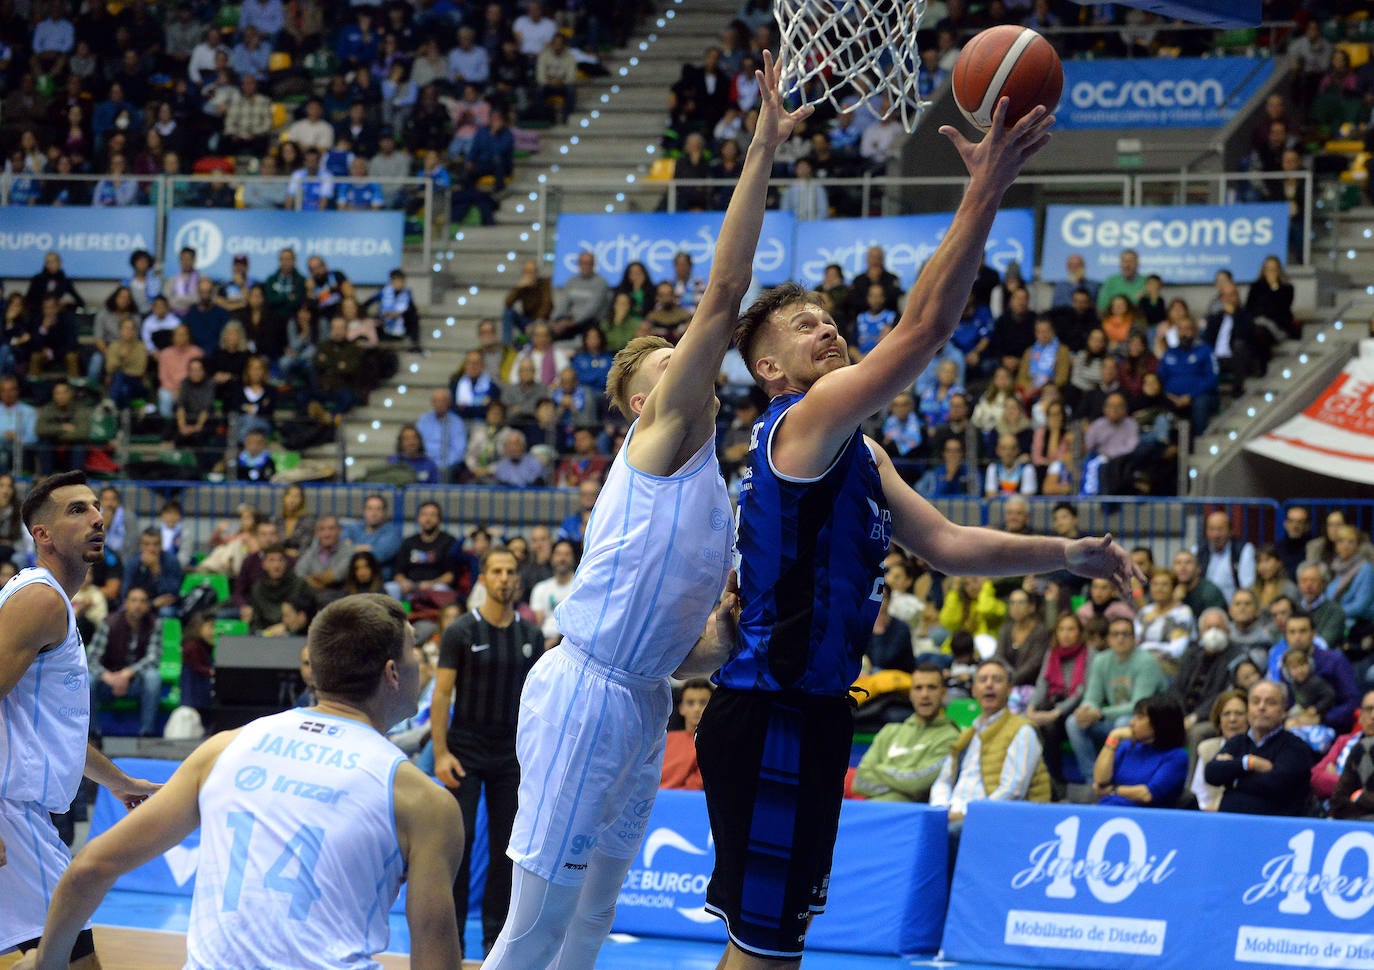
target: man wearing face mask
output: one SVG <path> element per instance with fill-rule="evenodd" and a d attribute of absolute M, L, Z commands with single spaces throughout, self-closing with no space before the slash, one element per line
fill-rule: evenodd
<path fill-rule="evenodd" d="M 1199 621 L 1199 638 L 1186 647 L 1180 659 L 1180 667 L 1168 692 L 1182 705 L 1185 715 L 1185 725 L 1189 732 L 1189 751 L 1196 750 L 1197 743 L 1218 733 L 1210 719 L 1210 711 L 1218 695 L 1230 686 L 1230 667 L 1244 656 L 1244 648 L 1231 642 L 1229 621 L 1226 613 L 1218 608 L 1208 608 Z"/>

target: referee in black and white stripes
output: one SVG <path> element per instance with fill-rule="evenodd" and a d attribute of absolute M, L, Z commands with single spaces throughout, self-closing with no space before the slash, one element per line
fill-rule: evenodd
<path fill-rule="evenodd" d="M 463 814 L 466 849 L 452 889 L 460 939 L 467 920 L 471 855 L 479 799 L 485 787 L 488 818 L 488 866 L 482 909 L 483 951 L 489 951 L 504 923 L 509 902 L 512 864 L 505 852 L 516 812 L 520 773 L 515 744 L 521 693 L 526 677 L 545 647 L 539 627 L 515 614 L 515 604 L 520 591 L 516 556 L 503 546 L 495 546 L 482 557 L 480 569 L 487 596 L 482 605 L 461 615 L 442 634 L 431 716 L 436 778 L 453 791 Z M 450 723 L 450 696 L 454 710 Z"/>

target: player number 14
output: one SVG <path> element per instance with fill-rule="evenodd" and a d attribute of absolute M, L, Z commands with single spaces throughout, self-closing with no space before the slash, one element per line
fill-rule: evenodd
<path fill-rule="evenodd" d="M 314 879 L 313 872 L 320 855 L 324 833 L 323 828 L 303 824 L 284 847 L 263 878 L 263 884 L 267 889 L 288 895 L 290 899 L 289 918 L 298 921 L 305 920 L 314 901 L 320 898 L 321 893 Z M 237 912 L 256 819 L 252 813 L 238 811 L 227 814 L 227 823 L 233 834 L 228 871 L 225 879 L 222 912 Z M 288 874 L 287 870 L 292 868 L 294 862 L 294 874 Z"/>

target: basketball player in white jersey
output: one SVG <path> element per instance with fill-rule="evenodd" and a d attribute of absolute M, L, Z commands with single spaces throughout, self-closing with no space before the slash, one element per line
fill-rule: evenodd
<path fill-rule="evenodd" d="M 119 876 L 153 859 L 201 827 L 200 853 L 187 945 L 189 970 L 236 967 L 349 968 L 380 967 L 368 957 L 387 947 L 389 911 L 404 876 L 408 883 L 407 918 L 411 936 L 411 968 L 453 970 L 461 961 L 451 888 L 463 844 L 462 818 L 453 798 L 414 767 L 384 735 L 386 729 L 417 710 L 420 668 L 413 632 L 398 602 L 379 594 L 358 594 L 331 603 L 312 622 L 307 639 L 319 703 L 259 719 L 238 730 L 216 735 L 198 748 L 147 803 L 80 851 L 57 886 L 35 962 L 17 966 L 61 970 L 78 931 Z"/>
<path fill-rule="evenodd" d="M 733 515 L 715 454 L 716 380 L 750 279 L 775 150 L 812 111 L 806 106 L 788 114 L 780 101 L 779 68 L 765 52 L 758 125 L 724 219 L 707 286 L 686 333 L 676 347 L 654 337 L 635 338 L 617 356 L 608 379 L 608 395 L 633 423 L 587 524 L 584 555 L 571 592 L 554 613 L 565 639 L 537 662 L 524 687 L 516 747 L 522 772 L 517 817 L 507 852 L 516 864 L 507 921 L 483 967 L 492 970 L 591 968 L 611 925 L 618 893 L 643 837 L 660 779 L 672 695 L 667 677 L 708 673 L 718 665 L 736 597 L 727 591 L 712 623 L 703 628 L 725 584 L 733 552 Z"/>
<path fill-rule="evenodd" d="M 100 505 L 81 471 L 50 476 L 30 488 L 20 514 L 34 541 L 38 566 L 19 572 L 0 592 L 0 953 L 37 947 L 52 890 L 70 861 L 68 851 L 59 838 L 48 814 L 68 811 L 83 775 L 105 786 L 131 809 L 159 787 L 146 781 L 132 779 L 88 743 L 89 695 L 85 649 L 77 630 L 70 599 L 84 583 L 90 565 L 104 554 L 104 527 Z M 79 925 L 62 953 L 78 968 L 98 967 L 90 932 Z"/>

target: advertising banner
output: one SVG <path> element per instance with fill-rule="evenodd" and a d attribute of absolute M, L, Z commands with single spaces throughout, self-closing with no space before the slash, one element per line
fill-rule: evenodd
<path fill-rule="evenodd" d="M 1065 261 L 1070 254 L 1083 255 L 1088 278 L 1101 282 L 1119 271 L 1120 251 L 1131 248 L 1139 254 L 1141 275 L 1158 274 L 1165 283 L 1212 283 L 1218 270 L 1229 269 L 1239 283 L 1257 278 L 1262 263 L 1266 256 L 1285 253 L 1289 221 L 1288 206 L 1282 202 L 1223 206 L 1121 207 L 1048 205 L 1041 254 L 1041 278 L 1056 283 L 1066 278 Z"/>
<path fill-rule="evenodd" d="M 972 803 L 963 831 L 942 948 L 947 959 L 1020 967 L 1072 967 L 1090 970 L 1191 967 L 1236 968 L 1272 966 L 1374 970 L 1374 832 L 1366 825 L 1305 818 L 1278 818 L 1155 809 L 1109 809 L 1079 805 L 1042 805 L 983 801 Z"/>
<path fill-rule="evenodd" d="M 843 806 L 825 914 L 816 918 L 807 936 L 807 948 L 886 954 L 933 952 L 939 942 L 939 917 L 945 906 L 946 812 L 913 805 L 846 801 Z M 655 802 L 642 848 L 629 872 L 617 902 L 614 930 L 631 934 L 725 941 L 724 923 L 702 909 L 715 856 L 702 792 L 661 791 Z"/>
<path fill-rule="evenodd" d="M 137 249 L 157 252 L 155 208 L 146 206 L 110 208 L 78 207 L 37 207 L 12 206 L 4 208 L 0 227 L 0 277 L 23 279 L 42 271 L 45 253 L 54 251 L 60 254 L 65 272 L 72 278 L 120 279 L 130 275 L 129 254 Z"/>
<path fill-rule="evenodd" d="M 920 269 L 935 251 L 953 221 L 953 212 L 868 219 L 832 219 L 819 223 L 798 223 L 792 277 L 808 286 L 820 285 L 826 265 L 834 263 L 840 266 L 846 280 L 851 280 L 867 268 L 867 251 L 874 245 L 884 248 L 885 267 L 899 277 L 903 288 L 910 288 Z M 1033 262 L 1035 233 L 1034 216 L 1030 210 L 998 210 L 984 251 L 987 263 L 1003 275 L 1011 262 L 1017 262 L 1027 278 Z"/>
<path fill-rule="evenodd" d="M 653 213 L 610 215 L 565 214 L 558 217 L 553 286 L 560 286 L 577 272 L 578 253 L 588 249 L 595 255 L 596 270 L 612 287 L 618 284 L 630 262 L 642 262 L 655 283 L 672 279 L 674 256 L 682 250 L 693 258 L 693 274 L 704 280 L 708 277 L 724 216 L 724 212 L 694 212 L 690 213 Z M 766 212 L 752 270 L 761 286 L 772 286 L 787 280 L 792 272 L 793 216 L 790 212 Z"/>
<path fill-rule="evenodd" d="M 251 276 L 262 280 L 277 270 L 279 250 L 292 247 L 296 253 L 298 270 L 305 274 L 307 259 L 319 255 L 332 270 L 340 270 L 355 283 L 371 285 L 386 284 L 390 271 L 401 266 L 405 219 L 400 211 L 362 212 L 292 212 L 272 210 L 202 209 L 173 209 L 168 212 L 166 262 L 175 267 L 178 252 L 187 246 L 197 251 L 196 269 L 219 280 L 231 277 L 233 256 L 241 253 L 249 256 Z"/>
<path fill-rule="evenodd" d="M 1222 58 L 1148 58 L 1097 60 L 1072 59 L 1064 62 L 1064 94 L 1055 114 L 1057 129 L 1200 128 L 1222 127 L 1265 84 L 1274 68 L 1273 58 L 1226 57 Z"/>
<path fill-rule="evenodd" d="M 1322 393 L 1300 413 L 1273 430 L 1248 442 L 1245 449 L 1288 464 L 1350 481 L 1374 484 L 1374 339 L 1361 341 L 1360 352 Z"/>

